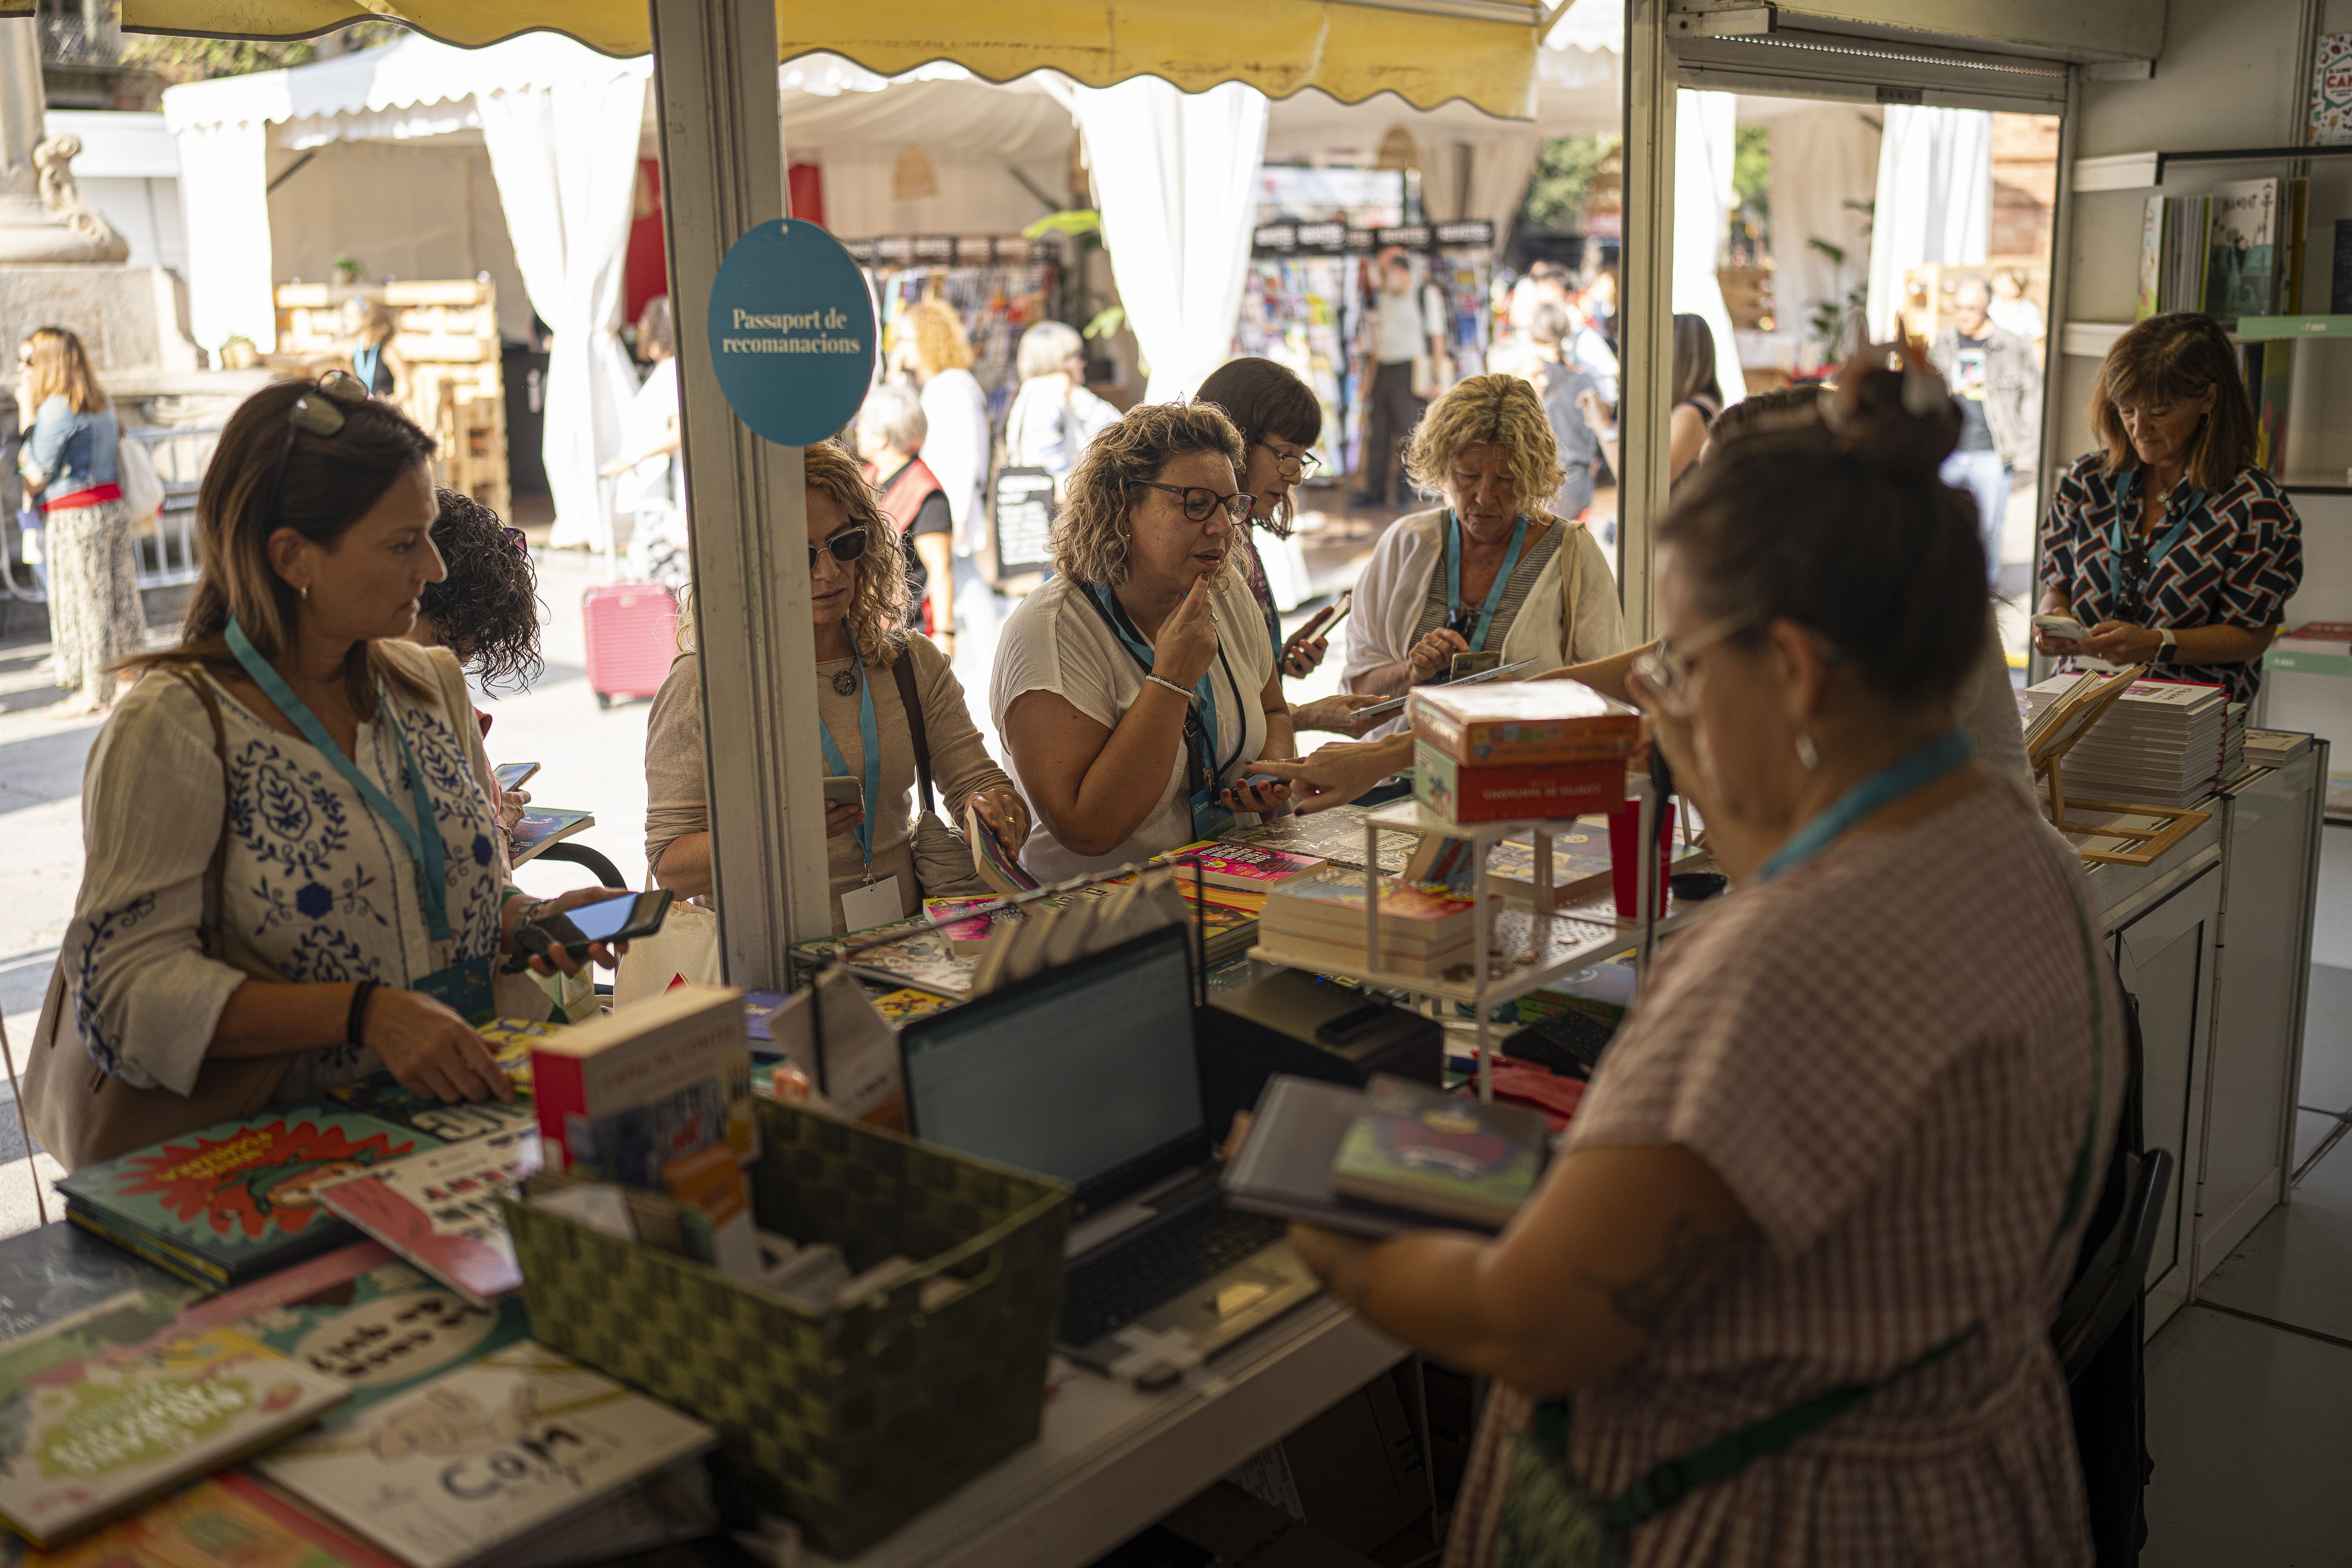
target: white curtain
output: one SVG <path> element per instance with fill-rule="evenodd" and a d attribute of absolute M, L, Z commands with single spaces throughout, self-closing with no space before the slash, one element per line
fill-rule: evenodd
<path fill-rule="evenodd" d="M 1495 225 L 1496 248 L 1506 244 L 1544 137 L 1538 129 L 1512 127 L 1489 136 L 1454 139 L 1442 133 L 1416 136 L 1421 154 L 1421 186 L 1424 211 L 1435 221 L 1484 218 Z M 1468 170 L 1466 190 L 1463 177 L 1465 162 Z"/>
<path fill-rule="evenodd" d="M 617 334 L 646 81 L 645 61 L 606 61 L 583 48 L 580 74 L 508 87 L 486 80 L 478 89 L 483 133 L 522 277 L 534 309 L 552 330 L 542 451 L 556 511 L 551 543 L 607 549 L 614 544 L 610 484 L 598 476 L 602 464 L 617 455 L 627 408 L 638 382 Z"/>
<path fill-rule="evenodd" d="M 1991 117 L 1989 111 L 1889 105 L 1879 154 L 1867 312 L 1874 339 L 1891 337 L 1902 308 L 1904 271 L 1928 262 L 1982 263 L 1988 255 L 1991 198 Z"/>
<path fill-rule="evenodd" d="M 1871 211 L 1877 185 L 1881 132 L 1876 111 L 1842 103 L 1781 115 L 1769 120 L 1772 158 L 1770 191 L 1775 255 L 1774 296 L 1780 326 L 1802 332 L 1817 306 L 1842 307 L 1848 292 L 1866 286 L 1870 263 Z M 1813 246 L 1816 239 L 1838 247 L 1845 257 L 1841 264 Z"/>
<path fill-rule="evenodd" d="M 1129 323 L 1150 371 L 1146 398 L 1158 402 L 1183 397 L 1230 354 L 1247 263 L 1267 113 L 1266 99 L 1254 88 L 1232 82 L 1190 95 L 1156 78 L 1138 78 L 1108 89 L 1076 88 L 1072 106 L 1087 144 L 1102 216 L 1103 235 Z"/>
<path fill-rule="evenodd" d="M 277 349 L 271 242 L 267 192 L 267 124 L 257 120 L 172 126 L 180 166 L 179 193 L 184 219 L 191 336 L 215 357 L 228 339 L 244 336 L 265 354 Z"/>
<path fill-rule="evenodd" d="M 1679 89 L 1677 106 L 1673 311 L 1677 314 L 1696 314 L 1705 319 L 1716 341 L 1716 376 L 1727 406 L 1747 395 L 1736 342 L 1717 273 L 1718 256 L 1736 197 L 1733 183 L 1736 127 L 1734 94 Z"/>

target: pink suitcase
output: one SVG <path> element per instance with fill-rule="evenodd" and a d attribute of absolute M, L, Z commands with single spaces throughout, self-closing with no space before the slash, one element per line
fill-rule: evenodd
<path fill-rule="evenodd" d="M 659 583 L 628 583 L 589 589 L 583 596 L 588 682 L 601 709 L 609 707 L 614 697 L 651 697 L 658 692 L 677 654 L 677 602 L 670 590 Z"/>

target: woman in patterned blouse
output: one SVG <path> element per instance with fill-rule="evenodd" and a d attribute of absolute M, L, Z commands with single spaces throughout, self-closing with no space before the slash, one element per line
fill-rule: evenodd
<path fill-rule="evenodd" d="M 2072 615 L 2090 634 L 2079 641 L 2036 631 L 2037 646 L 2047 655 L 2093 655 L 2120 665 L 2151 664 L 2157 677 L 2224 685 L 2232 700 L 2251 703 L 2261 687 L 2261 662 L 2303 573 L 2299 517 L 2279 485 L 2256 461 L 2257 431 L 2234 351 L 2220 324 L 2202 313 L 2170 312 L 2138 322 L 2119 337 L 2105 358 L 2087 414 L 2101 446 L 2077 459 L 2059 482 L 2042 532 L 2042 612 Z"/>

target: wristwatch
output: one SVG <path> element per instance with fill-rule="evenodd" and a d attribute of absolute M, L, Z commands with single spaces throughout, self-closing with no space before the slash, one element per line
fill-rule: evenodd
<path fill-rule="evenodd" d="M 2177 632 L 2173 628 L 2159 628 L 2159 646 L 2154 661 L 2159 664 L 2170 664 L 2174 661 L 2178 645 Z"/>

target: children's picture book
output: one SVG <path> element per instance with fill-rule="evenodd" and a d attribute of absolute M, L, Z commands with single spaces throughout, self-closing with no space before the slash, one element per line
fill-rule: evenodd
<path fill-rule="evenodd" d="M 532 1043 L 551 1036 L 558 1025 L 517 1023 L 498 1019 L 480 1031 L 516 1094 L 515 1101 L 447 1102 L 399 1084 L 388 1071 L 325 1090 L 323 1098 L 337 1105 L 382 1121 L 402 1124 L 439 1141 L 452 1143 L 519 1125 L 536 1125 L 530 1103 Z"/>
<path fill-rule="evenodd" d="M 1336 866 L 1362 869 L 1366 852 L 1365 807 L 1343 805 L 1308 815 L 1293 814 L 1267 819 L 1251 827 L 1236 829 L 1220 836 L 1220 842 L 1260 845 L 1319 858 Z M 1402 872 L 1416 841 L 1412 835 L 1386 831 L 1378 837 L 1380 869 L 1391 874 Z"/>
<path fill-rule="evenodd" d="M 2316 41 L 2315 61 L 2309 110 L 2307 141 L 2317 145 L 2352 142 L 2352 31 L 2321 35 Z"/>
<path fill-rule="evenodd" d="M 2149 196 L 2145 204 L 2139 262 L 2137 299 L 2134 320 L 2145 319 L 2158 313 L 2163 309 L 2164 248 L 2167 206 L 2163 196 Z"/>
<path fill-rule="evenodd" d="M 0 1241 L 0 1340 L 13 1339 L 131 1291 L 159 1292 L 177 1300 L 191 1299 L 195 1288 L 79 1227 L 58 1219 Z"/>
<path fill-rule="evenodd" d="M 1174 870 L 1179 883 L 1189 887 L 1197 880 L 1207 887 L 1261 894 L 1291 879 L 1316 871 L 1326 863 L 1322 858 L 1266 846 L 1202 841 L 1179 848 L 1161 860 Z"/>
<path fill-rule="evenodd" d="M 257 1461 L 260 1473 L 302 1503 L 417 1568 L 522 1561 L 532 1553 L 536 1534 L 713 1447 L 710 1428 L 526 1340 L 278 1448 Z M 631 1548 L 617 1539 L 590 1557 Z"/>
<path fill-rule="evenodd" d="M 2278 225 L 2281 188 L 2278 179 L 2265 179 L 2221 184 L 2213 193 L 2203 305 L 2205 312 L 2225 322 L 2270 313 L 2278 287 Z"/>
<path fill-rule="evenodd" d="M 593 814 L 585 811 L 526 810 L 509 837 L 510 863 L 518 866 L 532 859 L 552 844 L 595 825 Z"/>
<path fill-rule="evenodd" d="M 1425 1213 L 1434 1218 L 1498 1230 L 1530 1194 L 1542 1170 L 1549 1145 L 1549 1126 L 1542 1116 L 1517 1107 L 1490 1104 L 1382 1075 L 1375 1077 L 1332 1163 L 1332 1187 L 1342 1197 Z"/>
<path fill-rule="evenodd" d="M 298 1508 L 238 1471 L 226 1470 L 70 1545 L 46 1552 L 13 1537 L 0 1543 L 0 1568 L 401 1568 L 396 1561 L 369 1548 Z"/>
<path fill-rule="evenodd" d="M 203 1286 L 226 1286 L 355 1239 L 354 1232 L 319 1206 L 319 1189 L 338 1179 L 437 1145 L 438 1140 L 377 1118 L 322 1106 L 298 1106 L 224 1123 L 72 1173 L 58 1185 L 67 1197 L 69 1218 Z"/>
<path fill-rule="evenodd" d="M 745 1164 L 758 1155 L 751 1081 L 751 1051 L 740 991 L 727 988 L 679 984 L 658 997 L 535 1043 L 534 1104 L 548 1165 L 583 1176 L 658 1189 L 662 1166 L 714 1144 L 727 1143 Z"/>
<path fill-rule="evenodd" d="M 322 1189 L 322 1201 L 331 1211 L 391 1249 L 470 1301 L 484 1306 L 521 1288 L 522 1276 L 497 1197 L 542 1167 L 541 1138 L 536 1126 L 516 1126 L 437 1149 L 425 1150 Z"/>
<path fill-rule="evenodd" d="M 1023 907 L 1007 905 L 1003 895 L 992 894 L 982 896 L 935 897 L 923 900 L 923 911 L 927 919 L 942 923 L 941 933 L 957 955 L 977 955 L 986 945 L 994 931 L 1024 918 Z"/>
<path fill-rule="evenodd" d="M 175 1301 L 134 1291 L 0 1348 L 0 1519 L 37 1545 L 47 1547 L 79 1535 L 310 1423 L 349 1395 L 341 1382 L 304 1367 L 234 1329 L 215 1328 L 182 1335 L 169 1327 Z"/>
<path fill-rule="evenodd" d="M 1005 848 L 980 816 L 977 801 L 967 801 L 964 812 L 964 831 L 972 852 L 975 873 L 992 889 L 1005 897 L 1034 890 L 1040 885 Z"/>

